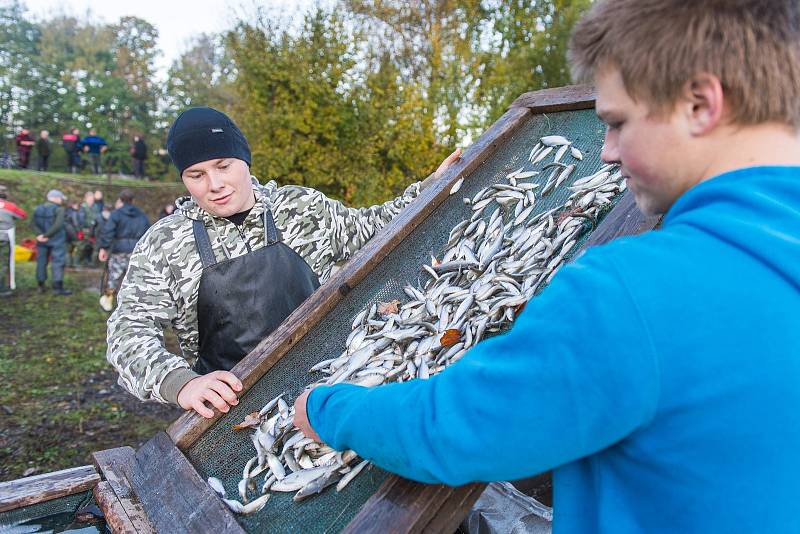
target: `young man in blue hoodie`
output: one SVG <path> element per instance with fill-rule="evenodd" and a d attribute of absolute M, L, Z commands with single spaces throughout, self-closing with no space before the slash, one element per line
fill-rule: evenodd
<path fill-rule="evenodd" d="M 528 304 L 511 332 L 479 344 L 457 363 L 433 378 L 369 389 L 347 384 L 316 388 L 296 400 L 296 425 L 339 450 L 350 448 L 388 470 L 418 481 L 452 484 L 517 479 L 553 469 L 555 532 L 799 532 L 800 485 L 800 226 L 800 4 L 794 0 L 706 0 L 600 0 L 574 29 L 570 53 L 577 77 L 596 81 L 598 114 L 608 127 L 602 159 L 619 164 L 643 213 L 665 214 L 661 230 L 595 247 L 561 270 L 546 290 Z"/>

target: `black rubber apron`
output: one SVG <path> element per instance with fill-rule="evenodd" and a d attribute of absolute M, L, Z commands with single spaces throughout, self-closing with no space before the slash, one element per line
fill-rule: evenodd
<path fill-rule="evenodd" d="M 266 209 L 264 215 L 266 245 L 254 251 L 247 245 L 248 253 L 219 263 L 215 259 L 208 234 L 202 221 L 193 221 L 193 232 L 203 266 L 199 287 L 198 302 L 199 356 L 194 368 L 197 373 L 204 374 L 217 370 L 229 370 L 281 324 L 284 319 L 293 311 L 320 285 L 317 276 L 305 261 L 293 250 L 282 242 L 270 210 Z"/>

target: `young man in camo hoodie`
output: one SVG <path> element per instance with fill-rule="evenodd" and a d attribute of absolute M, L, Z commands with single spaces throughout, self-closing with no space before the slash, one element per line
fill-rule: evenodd
<path fill-rule="evenodd" d="M 349 258 L 420 193 L 421 183 L 411 184 L 400 197 L 380 205 L 359 209 L 349 208 L 318 191 L 300 186 L 278 186 L 273 180 L 262 186 L 249 172 L 251 152 L 242 132 L 225 114 L 210 108 L 192 108 L 181 113 L 170 130 L 167 142 L 169 154 L 191 196 L 178 199 L 176 213 L 155 223 L 137 244 L 130 258 L 130 266 L 118 294 L 118 306 L 108 321 L 108 360 L 120 374 L 119 383 L 140 399 L 179 404 L 206 417 L 214 415 L 211 406 L 225 413 L 238 402 L 236 393 L 243 385 L 229 370 L 287 317 L 318 285 L 328 279 L 335 264 Z M 169 324 L 176 332 L 183 355 L 172 354 L 164 347 L 163 330 Z M 441 174 L 460 154 L 456 150 L 436 171 Z"/>

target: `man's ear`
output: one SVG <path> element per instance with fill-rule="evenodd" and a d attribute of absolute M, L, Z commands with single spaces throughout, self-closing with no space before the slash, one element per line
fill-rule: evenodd
<path fill-rule="evenodd" d="M 686 104 L 685 108 L 690 132 L 693 135 L 701 136 L 709 133 L 722 123 L 725 109 L 724 94 L 721 82 L 717 76 L 707 73 L 698 73 L 685 83 L 683 95 Z"/>

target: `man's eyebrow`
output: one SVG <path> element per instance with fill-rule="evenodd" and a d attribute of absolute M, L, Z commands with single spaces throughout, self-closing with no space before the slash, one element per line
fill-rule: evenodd
<path fill-rule="evenodd" d="M 602 109 L 596 109 L 596 114 L 601 121 L 606 122 L 613 120 L 618 117 L 618 113 L 614 110 Z"/>

